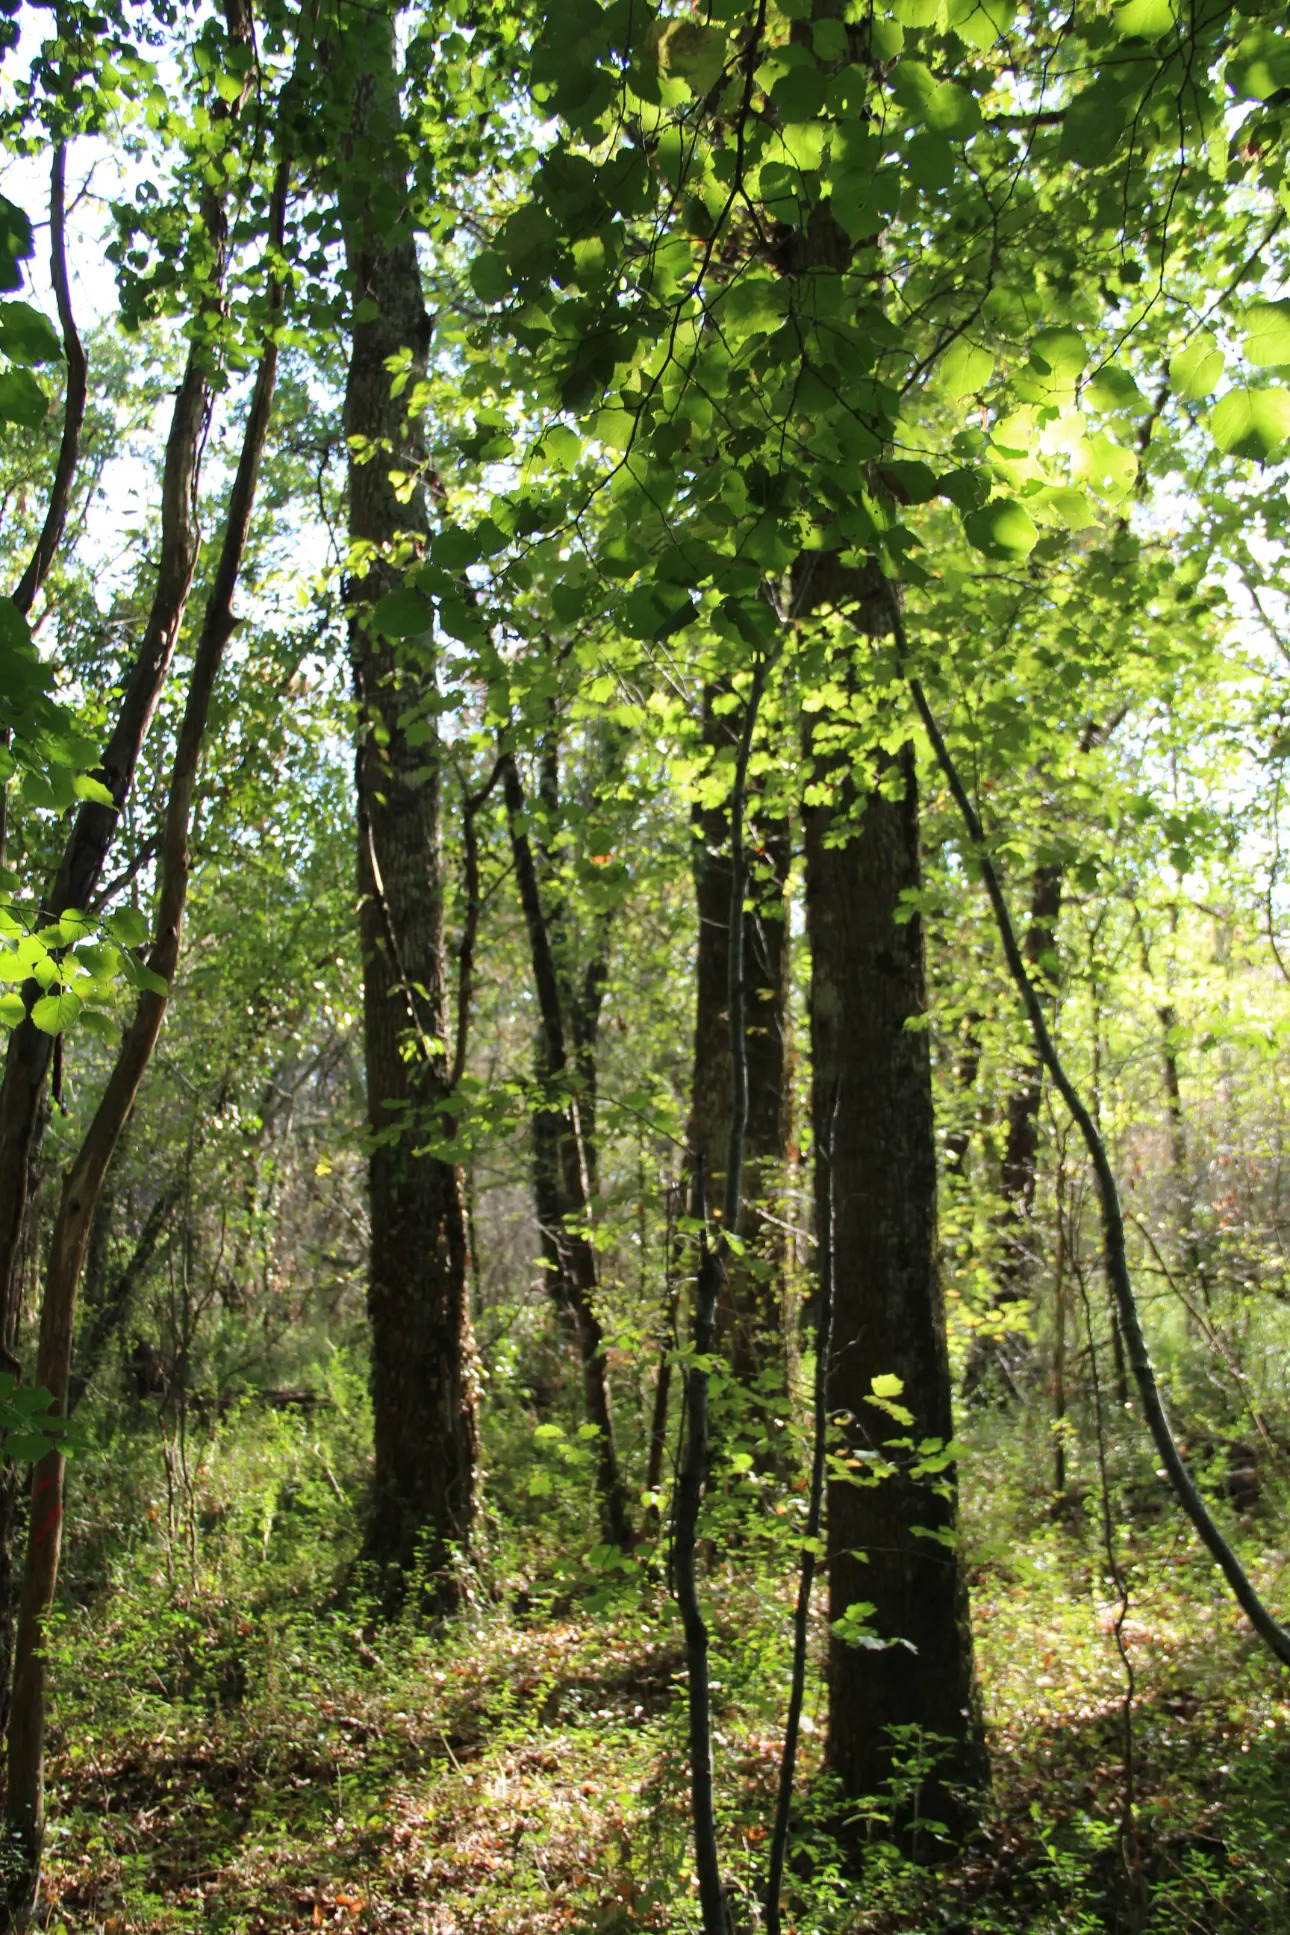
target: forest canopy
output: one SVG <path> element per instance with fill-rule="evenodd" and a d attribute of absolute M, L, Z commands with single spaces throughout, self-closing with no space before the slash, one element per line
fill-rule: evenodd
<path fill-rule="evenodd" d="M 1290 1827 L 1289 892 L 1282 846 L 1290 736 L 1290 29 L 1262 0 L 557 0 L 0 2 L 0 1725 L 0 1928 L 588 1931 L 1282 1930 Z"/>

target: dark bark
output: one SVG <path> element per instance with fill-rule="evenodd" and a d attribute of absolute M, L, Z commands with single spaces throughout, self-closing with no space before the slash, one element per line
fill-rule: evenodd
<path fill-rule="evenodd" d="M 55 874 L 43 897 L 42 914 L 51 922 L 68 910 L 92 906 L 105 862 L 172 659 L 191 586 L 199 545 L 196 511 L 200 459 L 211 402 L 212 359 L 209 338 L 218 328 L 228 247 L 228 223 L 224 195 L 209 189 L 201 199 L 201 219 L 208 250 L 206 325 L 196 334 L 174 402 L 163 464 L 159 561 L 151 604 L 134 662 L 126 674 L 117 716 L 94 775 L 111 795 L 111 806 L 88 800 L 80 804 Z M 22 1304 L 22 1255 L 33 1181 L 39 1170 L 45 1116 L 41 1104 L 55 1051 L 54 1039 L 25 1020 L 9 1036 L 0 1085 L 0 1364 L 17 1371 Z M 8 1585 L 14 1575 L 17 1491 L 8 1468 L 0 1478 L 0 1732 L 8 1723 L 13 1604 Z M 231 40 L 250 41 L 252 20 L 244 0 L 226 0 L 226 24 Z M 238 112 L 242 101 L 217 103 L 212 115 L 224 119 Z M 32 982 L 22 989 L 28 1009 L 42 991 Z"/>
<path fill-rule="evenodd" d="M 757 1215 L 758 1206 L 780 1203 L 791 1131 L 790 968 L 786 886 L 791 857 L 791 831 L 784 817 L 759 812 L 753 803 L 744 863 L 750 886 L 743 915 L 744 1031 L 749 1096 L 745 1146 L 746 1177 L 739 1231 L 747 1258 L 732 1260 L 717 1316 L 718 1334 L 739 1382 L 784 1381 L 783 1247 L 775 1228 Z M 731 1064 L 727 982 L 731 889 L 727 807 L 697 805 L 692 814 L 693 868 L 698 928 L 691 1114 L 688 1135 L 692 1161 L 704 1163 L 711 1198 L 719 1201 L 723 1188 L 731 1102 Z M 713 710 L 719 687 L 704 691 L 703 738 L 713 752 L 732 745 L 731 715 Z"/>
<path fill-rule="evenodd" d="M 45 519 L 30 561 L 13 595 L 13 601 L 24 614 L 29 612 L 53 562 L 65 527 L 78 460 L 87 391 L 87 361 L 72 309 L 66 255 L 66 141 L 58 141 L 54 150 L 51 171 L 50 220 L 50 272 L 63 340 L 66 369 L 63 427 Z"/>
<path fill-rule="evenodd" d="M 1002 1202 L 998 1225 L 1002 1248 L 989 1332 L 975 1340 L 964 1374 L 963 1395 L 972 1397 L 994 1370 L 1012 1396 L 1018 1395 L 1017 1375 L 1028 1354 L 1029 1335 L 1009 1322 L 1008 1310 L 1028 1300 L 1033 1286 L 1036 1258 L 1033 1216 L 1036 1190 L 1043 1069 L 1037 1060 L 1031 1059 L 1007 1101 L 1005 1142 L 1000 1175 Z M 1030 917 L 1023 948 L 1026 964 L 1042 988 L 1055 989 L 1058 975 L 1057 930 L 1063 891 L 1063 868 L 1055 863 L 1037 866 L 1032 877 Z"/>
<path fill-rule="evenodd" d="M 818 1233 L 820 1256 L 813 1411 L 813 1443 L 806 1528 L 801 1554 L 795 1613 L 789 1701 L 768 1870 L 765 1905 L 767 1935 L 781 1935 L 780 1897 L 788 1844 L 796 1758 L 805 1691 L 810 1609 L 824 1501 L 828 1446 L 828 1389 L 833 1307 L 833 1239 L 832 1130 L 836 1112 L 836 1093 L 828 1102 L 829 1140 L 819 1152 L 818 1163 L 824 1172 L 819 1193 L 821 1216 Z"/>
<path fill-rule="evenodd" d="M 807 745 L 808 772 L 832 788 L 832 799 L 805 811 L 806 914 L 812 957 L 813 1118 L 816 1148 L 833 1148 L 834 1348 L 829 1370 L 828 1409 L 849 1419 L 844 1435 L 850 1453 L 871 1451 L 900 1431 L 868 1402 L 873 1376 L 897 1375 L 916 1439 L 952 1437 L 950 1381 L 937 1250 L 937 1175 L 921 920 L 903 917 L 902 897 L 921 881 L 917 785 L 912 747 L 881 757 L 868 790 L 861 792 L 850 766 L 840 768 L 817 755 L 812 736 Z M 881 1652 L 830 1639 L 828 1762 L 847 1796 L 879 1796 L 894 1775 L 901 1752 L 894 1729 L 916 1729 L 947 1744 L 917 1796 L 918 1812 L 957 1828 L 966 1816 L 954 1790 L 979 1784 L 987 1774 L 977 1706 L 965 1583 L 955 1546 L 956 1500 L 952 1468 L 937 1487 L 905 1477 L 896 1452 L 897 1474 L 871 1486 L 830 1479 L 827 1540 L 831 1622 L 859 1601 L 873 1604 L 872 1625 L 888 1644 Z M 886 631 L 885 588 L 876 568 L 847 573 L 826 555 L 813 554 L 795 572 L 796 610 L 802 617 L 825 606 L 842 606 L 862 633 Z M 839 648 L 832 675 L 850 685 L 862 678 L 854 638 Z M 828 1168 L 816 1164 L 817 1219 L 825 1226 Z"/>
<path fill-rule="evenodd" d="M 140 993 L 102 1096 L 64 1181 L 51 1239 L 41 1310 L 36 1382 L 53 1396 L 50 1416 L 67 1416 L 77 1294 L 90 1234 L 111 1161 L 153 1053 L 177 968 L 189 877 L 189 833 L 199 765 L 215 685 L 234 623 L 233 601 L 243 558 L 275 388 L 277 351 L 273 337 L 282 291 L 271 281 L 269 295 L 270 326 L 257 373 L 219 557 L 193 661 L 184 713 L 179 727 L 158 859 L 158 903 L 148 967 L 158 983 Z M 27 1546 L 15 1646 L 4 1803 L 6 1904 L 12 1926 L 24 1926 L 39 1876 L 44 1832 L 44 1748 L 46 1669 L 42 1630 L 53 1601 L 61 1547 L 64 1458 L 56 1447 L 38 1461 L 33 1473 Z M 271 246 L 281 249 L 288 172 L 282 163 L 275 184 Z"/>
<path fill-rule="evenodd" d="M 535 1181 L 544 1245 L 549 1245 L 559 1304 L 570 1311 L 577 1331 L 587 1423 L 596 1427 L 597 1488 L 603 1535 L 610 1544 L 630 1544 L 631 1526 L 626 1490 L 618 1460 L 601 1322 L 597 1310 L 598 1264 L 588 1225 L 592 1196 L 582 1110 L 588 1097 L 584 1095 L 547 913 L 544 907 L 532 844 L 525 829 L 526 800 L 517 765 L 509 752 L 502 759 L 502 776 L 517 883 L 527 931 L 539 1017 L 536 1078 L 540 1097 L 534 1112 L 535 1151 L 541 1149 L 541 1169 L 535 1155 Z"/>
<path fill-rule="evenodd" d="M 128 1260 L 109 1282 L 104 1283 L 101 1295 L 89 1297 L 89 1266 L 87 1262 L 87 1292 L 88 1316 L 77 1350 L 77 1367 L 69 1382 L 68 1413 L 72 1415 L 94 1378 L 110 1344 L 123 1332 L 139 1285 L 143 1282 L 165 1237 L 173 1211 L 185 1193 L 183 1174 L 169 1180 L 159 1191 L 143 1223 Z M 92 1250 L 109 1206 L 106 1201 L 100 1207 L 90 1236 Z"/>
<path fill-rule="evenodd" d="M 692 1825 L 704 1935 L 725 1935 L 728 1925 L 717 1844 L 709 1675 L 709 1637 L 697 1590 L 697 1534 L 703 1495 L 709 1476 L 709 1385 L 716 1316 L 732 1254 L 728 1233 L 738 1228 L 744 1165 L 744 1146 L 749 1104 L 747 1042 L 744 1013 L 743 908 L 746 885 L 745 812 L 748 762 L 758 712 L 771 662 L 762 658 L 755 667 L 744 709 L 729 808 L 730 899 L 727 920 L 727 1010 L 730 1052 L 729 1134 L 725 1152 L 721 1221 L 709 1226 L 703 1158 L 696 1159 L 693 1208 L 703 1228 L 694 1298 L 693 1355 L 686 1365 L 684 1391 L 685 1439 L 674 1500 L 672 1576 L 685 1637 Z"/>
<path fill-rule="evenodd" d="M 459 1167 L 422 1146 L 451 1133 L 441 815 L 440 751 L 430 711 L 410 744 L 407 718 L 434 698 L 436 679 L 430 638 L 395 642 L 376 630 L 371 612 L 425 550 L 429 526 L 423 487 L 429 461 L 421 423 L 406 416 L 406 397 L 392 397 L 388 358 L 410 352 L 414 379 L 425 368 L 430 332 L 408 208 L 408 188 L 402 155 L 393 22 L 379 11 L 354 17 L 346 29 L 353 122 L 338 196 L 354 312 L 343 422 L 349 445 L 349 537 L 363 549 L 361 574 L 348 584 L 350 652 L 359 714 L 356 777 L 367 1101 L 372 1140 L 368 1171 L 371 1230 L 368 1294 L 374 1434 L 373 1492 L 364 1550 L 389 1608 L 400 1602 L 414 1566 L 422 1565 L 428 1601 L 446 1610 L 459 1596 L 452 1555 L 468 1549 L 473 1518 L 477 1437 L 475 1364 L 469 1311 L 467 1222 Z M 392 469 L 417 480 L 404 503 L 390 478 Z"/>

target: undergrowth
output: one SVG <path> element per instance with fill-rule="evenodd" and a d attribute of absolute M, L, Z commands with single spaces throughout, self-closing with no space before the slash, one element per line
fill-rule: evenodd
<path fill-rule="evenodd" d="M 50 1858 L 41 1912 L 46 1928 L 116 1934 L 345 1928 L 355 1935 L 622 1934 L 698 1927 L 687 1819 L 683 1653 L 660 1550 L 623 1564 L 597 1547 L 576 1432 L 533 1435 L 533 1421 L 510 1416 L 490 1447 L 492 1475 L 462 1613 L 439 1626 L 377 1620 L 354 1574 L 366 1423 L 360 1379 L 340 1361 L 316 1409 L 191 1420 L 180 1457 L 173 1428 L 91 1424 L 76 1472 L 68 1573 L 53 1633 Z M 1290 1919 L 1290 1690 L 1240 1622 L 1127 1433 L 1111 1450 L 1114 1555 L 1128 1594 L 1122 1629 L 1134 1680 L 1131 1703 L 1112 1628 L 1120 1607 L 1094 1490 L 1056 1516 L 1040 1482 L 1044 1442 L 1027 1422 L 988 1413 L 973 1424 L 963 1470 L 964 1532 L 995 1781 L 972 1841 L 939 1861 L 911 1862 L 887 1838 L 885 1797 L 849 1812 L 822 1773 L 821 1614 L 789 1879 L 789 1926 L 802 1935 L 950 1935 L 950 1931 L 1127 1931 L 1134 1935 L 1283 1931 Z M 793 1576 L 787 1559 L 801 1495 L 744 1472 L 726 1489 L 745 1504 L 716 1510 L 708 1577 L 723 1851 L 735 1926 L 754 1930 L 777 1772 Z M 1236 1530 L 1273 1603 L 1285 1604 L 1284 1524 L 1258 1514 Z M 912 1742 L 906 1771 L 916 1783 L 931 1751 Z M 529 1483 L 550 1466 L 562 1483 Z"/>

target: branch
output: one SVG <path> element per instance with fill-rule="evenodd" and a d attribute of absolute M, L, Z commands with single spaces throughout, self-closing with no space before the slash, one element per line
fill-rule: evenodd
<path fill-rule="evenodd" d="M 986 846 L 984 831 L 917 676 L 905 671 L 911 695 L 973 847 L 977 865 L 991 903 L 1007 964 L 1028 1016 L 1036 1050 L 1081 1133 L 1098 1183 L 1106 1271 L 1113 1291 L 1127 1353 L 1149 1431 L 1179 1501 L 1259 1637 L 1282 1664 L 1290 1667 L 1290 1633 L 1268 1611 L 1197 1489 L 1173 1435 L 1144 1337 L 1128 1264 L 1123 1213 L 1116 1180 L 1102 1136 L 1058 1056 L 1038 992 L 1023 960 L 1002 887 Z M 907 642 L 898 604 L 888 585 L 888 598 L 900 662 L 907 667 Z"/>
<path fill-rule="evenodd" d="M 810 1603 L 821 1527 L 827 1457 L 827 1379 L 832 1320 L 834 1280 L 833 1222 L 833 1135 L 839 1091 L 835 1083 L 830 1105 L 828 1145 L 820 1154 L 825 1170 L 822 1225 L 820 1230 L 819 1315 L 817 1328 L 814 1400 L 814 1439 L 807 1524 L 803 1543 L 795 1617 L 789 1707 L 785 1730 L 776 1814 L 769 1859 L 765 1903 L 766 1935 L 781 1935 L 780 1899 L 787 1848 L 797 1746 L 804 1698 Z"/>
<path fill-rule="evenodd" d="M 66 141 L 59 141 L 54 150 L 51 174 L 50 218 L 51 240 L 51 275 L 62 333 L 67 368 L 62 435 L 46 517 L 30 561 L 12 597 L 22 614 L 27 615 L 50 568 L 65 527 L 77 463 L 87 395 L 87 360 L 72 311 L 66 256 Z"/>

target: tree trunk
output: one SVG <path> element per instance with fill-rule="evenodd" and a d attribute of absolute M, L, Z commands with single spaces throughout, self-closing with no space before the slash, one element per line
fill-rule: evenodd
<path fill-rule="evenodd" d="M 1029 1339 L 1024 1330 L 1011 1327 L 1008 1312 L 1030 1297 L 1036 1260 L 1033 1221 L 1037 1174 L 1040 1112 L 1043 1092 L 1043 1069 L 1036 1059 L 1028 1058 L 1025 1072 L 1008 1099 L 1006 1137 L 1000 1177 L 1003 1204 L 998 1226 L 1003 1248 L 991 1310 L 997 1325 L 975 1340 L 964 1374 L 963 1395 L 970 1398 L 995 1370 L 1011 1396 L 1018 1396 L 1017 1374 L 1028 1354 Z M 1030 919 L 1024 942 L 1025 962 L 1041 987 L 1056 989 L 1058 969 L 1056 930 L 1062 903 L 1063 871 L 1059 864 L 1036 866 L 1032 879 Z"/>
<path fill-rule="evenodd" d="M 158 861 L 158 902 L 154 942 L 147 964 L 156 984 L 141 991 L 107 1084 L 65 1180 L 52 1233 L 40 1322 L 36 1383 L 53 1395 L 50 1417 L 67 1417 L 77 1294 L 91 1231 L 111 1161 L 156 1044 L 177 967 L 189 876 L 189 832 L 199 764 L 216 680 L 234 624 L 233 600 L 245 548 L 275 387 L 278 350 L 272 334 L 281 300 L 280 286 L 269 283 L 270 331 L 260 361 L 217 568 L 194 657 L 185 708 L 177 739 Z M 39 1875 L 44 1833 L 45 1621 L 54 1600 L 61 1544 L 64 1458 L 56 1447 L 39 1460 L 33 1474 L 27 1547 L 16 1638 L 6 1760 L 4 1892 L 8 1926 L 25 1926 Z M 287 166 L 280 163 L 274 189 L 272 249 L 281 250 L 287 187 Z"/>
<path fill-rule="evenodd" d="M 343 421 L 349 445 L 349 536 L 361 563 L 348 585 L 349 641 L 359 716 L 355 767 L 367 1100 L 372 1143 L 368 1169 L 371 1231 L 368 1295 L 374 1435 L 373 1493 L 364 1551 L 391 1609 L 402 1600 L 412 1568 L 423 1566 L 427 1602 L 445 1610 L 459 1597 L 452 1557 L 469 1545 L 474 1507 L 476 1451 L 476 1379 L 469 1309 L 466 1219 L 459 1167 L 420 1146 L 448 1136 L 447 993 L 438 740 L 428 711 L 412 745 L 407 722 L 437 690 L 430 637 L 394 642 L 375 628 L 372 610 L 427 550 L 426 447 L 421 426 L 391 392 L 390 357 L 411 353 L 414 380 L 425 368 L 431 325 L 424 306 L 401 150 L 393 20 L 379 11 L 355 17 L 344 33 L 353 88 L 352 129 L 338 197 L 355 315 Z M 417 480 L 402 503 L 390 472 Z"/>
<path fill-rule="evenodd" d="M 839 768 L 817 754 L 810 734 L 806 753 L 813 780 L 832 786 L 832 798 L 805 811 L 806 918 L 812 958 L 811 1013 L 814 1146 L 833 1150 L 834 1345 L 828 1383 L 828 1412 L 842 1416 L 849 1455 L 871 1451 L 902 1431 L 869 1402 L 873 1377 L 900 1377 L 915 1439 L 952 1437 L 949 1370 L 937 1256 L 937 1179 L 921 920 L 903 917 L 902 897 L 921 881 L 917 785 L 912 747 L 881 757 L 868 794 L 860 795 L 850 765 Z M 898 1473 L 873 1486 L 830 1480 L 827 1541 L 831 1622 L 866 1602 L 885 1651 L 830 1638 L 828 1763 L 848 1797 L 881 1795 L 919 1739 L 933 1767 L 898 1809 L 908 1827 L 912 1811 L 957 1827 L 965 1816 L 951 1789 L 981 1783 L 987 1773 L 976 1699 L 965 1583 L 955 1547 L 956 1492 L 952 1466 L 935 1486 Z M 883 630 L 876 568 L 852 573 L 814 553 L 794 574 L 797 614 L 858 600 L 861 631 Z M 832 674 L 851 687 L 862 679 L 857 643 L 841 646 Z M 825 1227 L 827 1206 L 820 1202 L 816 1222 Z M 817 1161 L 817 1195 L 826 1174 Z"/>
<path fill-rule="evenodd" d="M 596 1428 L 597 1484 L 602 1529 L 607 1543 L 629 1545 L 632 1536 L 626 1489 L 618 1462 L 601 1322 L 595 1305 L 599 1287 L 597 1257 L 588 1229 L 591 1194 L 577 1059 L 570 1054 L 571 1033 L 531 844 L 522 824 L 527 804 L 514 755 L 506 754 L 501 765 L 516 876 L 528 935 L 539 1015 L 537 1078 L 542 1097 L 534 1118 L 541 1121 L 549 1160 L 550 1220 L 543 1233 L 554 1249 L 558 1294 L 572 1312 L 578 1335 L 587 1422 Z"/>
<path fill-rule="evenodd" d="M 753 802 L 746 859 L 750 885 L 744 912 L 744 1004 L 748 1089 L 744 1188 L 739 1236 L 746 1245 L 743 1257 L 731 1259 L 717 1316 L 717 1337 L 727 1350 L 734 1376 L 747 1387 L 766 1377 L 781 1386 L 787 1381 L 782 1297 L 785 1259 L 780 1234 L 756 1212 L 781 1202 L 791 1129 L 790 972 L 786 887 L 791 857 L 791 833 L 785 818 L 758 813 Z M 698 927 L 691 1113 L 688 1140 L 691 1163 L 703 1163 L 710 1201 L 720 1203 L 730 1128 L 731 1088 L 728 975 L 731 874 L 727 809 L 719 806 L 696 806 L 692 815 L 693 867 Z M 714 752 L 734 744 L 729 719 L 713 710 L 720 689 L 708 686 L 703 697 L 704 740 Z"/>
<path fill-rule="evenodd" d="M 200 539 L 195 517 L 201 453 L 211 402 L 212 353 L 209 337 L 218 327 L 228 247 L 228 223 L 224 194 L 208 190 L 201 199 L 201 217 L 209 250 L 207 313 L 195 337 L 174 402 L 163 467 L 159 561 L 151 606 L 133 665 L 127 673 L 115 723 L 94 774 L 112 796 L 112 806 L 86 800 L 80 804 L 55 875 L 43 898 L 42 915 L 51 922 L 70 909 L 86 909 L 93 899 L 169 668 L 191 588 Z M 29 1195 L 39 1165 L 45 1118 L 41 1102 L 54 1053 L 54 1039 L 25 1020 L 10 1034 L 0 1084 L 0 1365 L 16 1372 L 23 1297 L 22 1264 Z M 8 1468 L 0 1476 L 0 1733 L 7 1727 L 14 1605 L 5 1585 L 12 1577 L 18 1489 Z M 249 43 L 253 26 L 245 0 L 226 0 L 226 26 L 231 40 Z M 212 120 L 232 118 L 242 104 L 217 102 Z M 43 990 L 31 982 L 22 991 L 28 1009 Z"/>

